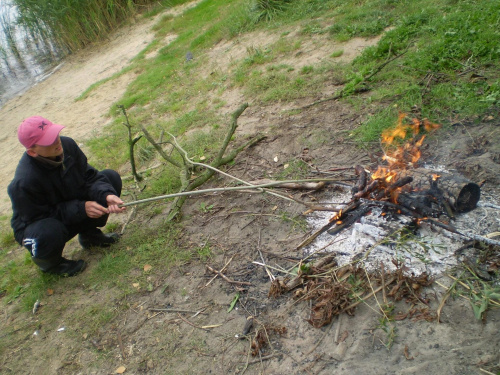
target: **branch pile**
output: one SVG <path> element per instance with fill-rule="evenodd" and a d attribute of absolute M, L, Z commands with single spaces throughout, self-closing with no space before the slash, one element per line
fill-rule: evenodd
<path fill-rule="evenodd" d="M 354 315 L 356 306 L 362 303 L 368 303 L 370 299 L 379 293 L 383 295 L 384 305 L 388 304 L 389 299 L 394 302 L 403 300 L 411 305 L 409 312 L 404 316 L 416 319 L 435 320 L 437 316 L 429 311 L 430 300 L 423 291 L 424 287 L 431 285 L 433 281 L 427 274 L 423 274 L 418 277 L 406 276 L 402 265 L 395 263 L 397 267 L 394 272 L 384 274 L 383 270 L 379 273 L 368 274 L 364 269 L 352 264 L 339 267 L 334 256 L 328 256 L 314 262 L 306 264 L 299 264 L 296 278 L 278 278 L 271 284 L 268 296 L 274 298 L 289 292 L 293 292 L 294 298 L 300 301 L 311 301 L 311 309 L 308 321 L 313 327 L 318 328 L 329 324 L 335 316 L 345 312 L 350 315 Z M 403 318 L 402 314 L 399 318 Z"/>

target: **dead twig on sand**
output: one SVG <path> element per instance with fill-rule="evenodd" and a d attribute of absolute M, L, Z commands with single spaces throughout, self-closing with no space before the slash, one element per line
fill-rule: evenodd
<path fill-rule="evenodd" d="M 458 282 L 458 280 L 455 280 L 451 286 L 447 289 L 445 294 L 442 299 L 436 312 L 437 314 L 437 322 L 439 325 L 440 321 L 441 311 L 444 306 L 446 302 L 446 301 L 451 294 L 452 292 L 455 288 Z M 461 278 L 463 274 L 462 272 L 462 275 L 458 278 Z"/>
<path fill-rule="evenodd" d="M 251 361 L 247 361 L 248 365 L 259 363 L 261 363 L 263 361 L 267 360 L 281 356 L 281 354 L 277 353 L 279 354 L 273 354 L 261 357 L 258 359 Z"/>
<path fill-rule="evenodd" d="M 224 272 L 228 265 L 230 264 L 234 257 L 234 255 L 225 263 L 224 267 L 218 272 Z M 218 274 L 217 274 L 211 278 L 207 284 L 205 284 L 205 288 L 206 287 L 217 278 Z"/>
<path fill-rule="evenodd" d="M 124 360 L 126 359 L 125 352 L 122 340 L 122 337 L 120 331 L 118 331 L 117 334 L 118 341 L 120 350 L 120 354 L 123 361 Z"/>
<path fill-rule="evenodd" d="M 266 272 L 268 275 L 271 282 L 273 282 L 275 279 L 274 275 L 272 274 L 266 264 L 262 253 L 260 249 L 261 235 L 261 230 L 259 227 L 259 237 L 257 246 L 257 250 L 264 265 Z"/>
<path fill-rule="evenodd" d="M 198 326 L 192 323 L 186 319 L 182 317 L 183 316 L 179 313 L 177 314 L 180 319 L 189 325 L 195 328 L 205 330 L 203 331 L 208 331 L 208 329 Z"/>
<path fill-rule="evenodd" d="M 206 315 L 208 314 L 201 312 L 204 310 L 195 311 L 183 310 L 179 309 L 159 308 L 150 308 L 147 310 L 154 312 L 173 313 L 178 313 L 197 314 L 197 315 L 200 314 Z"/>
<path fill-rule="evenodd" d="M 251 286 L 252 284 L 248 282 L 244 282 L 236 281 L 230 279 L 221 272 L 216 270 L 211 267 L 207 265 L 205 266 L 211 271 L 219 276 L 229 283 L 232 284 L 242 285 Z"/>

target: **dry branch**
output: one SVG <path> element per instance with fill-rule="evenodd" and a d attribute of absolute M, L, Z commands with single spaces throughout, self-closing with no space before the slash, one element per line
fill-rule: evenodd
<path fill-rule="evenodd" d="M 349 94 L 352 89 L 352 92 L 357 93 L 367 91 L 365 85 L 371 78 L 377 74 L 387 65 L 391 62 L 404 55 L 408 51 L 404 51 L 404 52 L 389 59 L 384 62 L 375 68 L 370 74 L 365 77 L 359 82 L 354 85 L 354 88 L 350 87 L 348 88 L 347 86 L 334 95 L 323 99 L 318 100 L 310 104 L 304 106 L 299 109 L 306 109 L 318 104 L 324 103 L 325 102 L 339 99 L 344 97 Z"/>
<path fill-rule="evenodd" d="M 128 133 L 129 155 L 131 166 L 131 171 L 134 178 L 136 182 L 141 181 L 142 177 L 137 173 L 136 169 L 134 151 L 134 147 L 137 142 L 143 137 L 141 136 L 137 136 L 134 138 L 132 138 L 132 125 L 131 127 L 124 105 L 117 105 L 122 111 L 124 115 L 126 122 L 123 124 L 127 127 Z"/>
<path fill-rule="evenodd" d="M 135 205 L 153 202 L 155 201 L 178 197 L 184 197 L 194 195 L 199 195 L 216 192 L 241 191 L 247 190 L 251 188 L 255 189 L 258 191 L 263 188 L 275 186 L 280 184 L 283 182 L 275 182 L 267 184 L 251 186 L 242 186 L 223 188 L 215 188 L 199 190 L 191 191 L 187 191 L 159 196 L 140 200 L 125 203 L 119 206 L 122 207 L 133 206 Z M 320 181 L 333 181 L 329 179 L 312 179 L 310 180 L 301 180 L 287 181 L 290 182 Z"/>
<path fill-rule="evenodd" d="M 319 190 L 325 187 L 326 183 L 323 181 L 318 182 L 313 182 L 295 183 L 290 182 L 288 183 L 284 182 L 281 184 L 275 186 L 288 189 L 307 190 Z M 279 182 L 268 179 L 261 179 L 259 180 L 251 181 L 250 184 L 254 185 L 267 184 L 265 183 Z"/>
<path fill-rule="evenodd" d="M 230 279 L 221 272 L 216 270 L 211 267 L 207 265 L 205 266 L 211 271 L 219 276 L 229 283 L 233 284 L 242 285 L 251 286 L 252 284 L 248 282 L 244 282 L 236 281 Z"/>

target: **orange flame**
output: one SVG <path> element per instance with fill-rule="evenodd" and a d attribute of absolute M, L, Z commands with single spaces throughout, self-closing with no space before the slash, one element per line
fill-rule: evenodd
<path fill-rule="evenodd" d="M 411 120 L 411 124 L 403 123 L 406 117 L 406 113 L 399 113 L 398 119 L 395 128 L 387 129 L 382 133 L 382 143 L 386 146 L 384 152 L 383 160 L 387 161 L 389 165 L 389 168 L 403 168 L 417 163 L 421 156 L 420 148 L 421 148 L 425 138 L 424 134 L 418 139 L 416 139 L 423 127 L 425 131 L 437 129 L 440 126 L 425 119 L 424 118 L 423 122 L 415 118 Z M 403 141 L 410 131 L 413 135 L 413 139 L 399 146 L 395 147 L 393 145 L 396 140 Z"/>
<path fill-rule="evenodd" d="M 341 208 L 337 213 L 337 214 L 332 217 L 329 221 L 330 222 L 336 221 L 336 224 L 339 224 L 339 222 L 341 223 L 340 217 L 341 219 L 343 211 Z"/>

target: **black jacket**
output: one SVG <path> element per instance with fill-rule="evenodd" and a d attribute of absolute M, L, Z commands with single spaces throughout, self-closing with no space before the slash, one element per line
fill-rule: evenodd
<path fill-rule="evenodd" d="M 20 160 L 13 180 L 8 187 L 8 193 L 12 202 L 13 212 L 11 223 L 17 242 L 22 243 L 24 229 L 33 222 L 47 218 L 54 218 L 67 225 L 75 225 L 87 218 L 85 210 L 85 201 L 96 201 L 106 207 L 106 195 L 118 195 L 107 179 L 94 168 L 87 163 L 87 158 L 72 138 L 60 136 L 64 153 L 63 165 L 56 167 L 46 165 L 25 153 Z"/>

